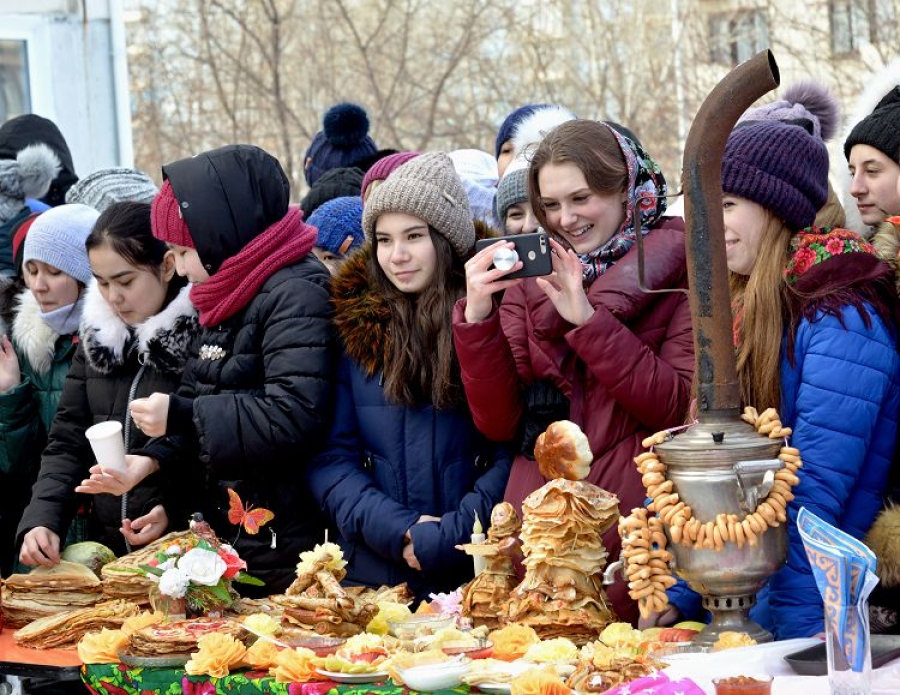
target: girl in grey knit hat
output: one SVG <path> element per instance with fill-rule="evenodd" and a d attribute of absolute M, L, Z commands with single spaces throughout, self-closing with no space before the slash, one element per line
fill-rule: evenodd
<path fill-rule="evenodd" d="M 470 540 L 475 518 L 489 519 L 493 506 L 501 501 L 511 462 L 505 448 L 492 443 L 477 432 L 466 403 L 452 341 L 451 314 L 455 301 L 465 294 L 464 260 L 471 254 L 476 237 L 466 193 L 449 157 L 440 151 L 417 156 L 393 171 L 371 194 L 364 207 L 363 228 L 370 243 L 347 260 L 332 283 L 335 322 L 344 346 L 337 387 L 334 423 L 323 452 L 311 463 L 308 479 L 312 492 L 338 529 L 348 563 L 346 582 L 374 586 L 407 582 L 420 599 L 435 591 L 451 591 L 473 577 L 472 561 L 454 547 Z"/>

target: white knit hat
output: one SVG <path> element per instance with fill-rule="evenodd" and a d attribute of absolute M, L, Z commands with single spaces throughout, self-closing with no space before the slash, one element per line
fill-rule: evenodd
<path fill-rule="evenodd" d="M 31 260 L 43 262 L 56 268 L 86 285 L 90 282 L 92 275 L 85 243 L 99 215 L 95 209 L 81 204 L 68 204 L 53 208 L 39 215 L 30 228 L 24 242 L 23 267 Z"/>

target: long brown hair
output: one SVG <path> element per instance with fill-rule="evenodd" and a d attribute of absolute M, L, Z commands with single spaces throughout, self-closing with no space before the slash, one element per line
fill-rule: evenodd
<path fill-rule="evenodd" d="M 608 126 L 600 122 L 589 120 L 573 120 L 559 125 L 546 135 L 532 156 L 528 176 L 528 195 L 536 216 L 542 227 L 548 229 L 546 213 L 541 204 L 539 183 L 538 179 L 540 170 L 544 165 L 569 163 L 574 164 L 583 174 L 588 187 L 595 193 L 602 194 L 619 193 L 625 191 L 628 184 L 628 173 L 626 161 L 616 138 Z"/>
<path fill-rule="evenodd" d="M 378 262 L 377 253 L 377 236 L 373 242 L 373 249 L 368 262 L 368 272 L 371 285 L 392 305 L 387 329 L 390 337 L 384 358 L 383 369 L 384 391 L 389 400 L 402 405 L 419 406 L 430 402 L 438 409 L 449 409 L 464 403 L 464 394 L 452 337 L 452 310 L 456 301 L 465 294 L 465 272 L 463 262 L 456 254 L 446 239 L 429 225 L 429 233 L 436 252 L 437 259 L 434 278 L 423 291 L 416 295 L 401 292 L 389 280 Z"/>
<path fill-rule="evenodd" d="M 781 221 L 766 210 L 766 221 L 755 265 L 749 276 L 730 273 L 731 294 L 735 323 L 737 370 L 744 405 L 753 405 L 761 411 L 769 407 L 779 408 L 781 391 L 780 374 L 781 345 L 785 327 L 790 321 L 787 284 L 784 279 L 784 271 L 789 261 L 791 232 Z"/>

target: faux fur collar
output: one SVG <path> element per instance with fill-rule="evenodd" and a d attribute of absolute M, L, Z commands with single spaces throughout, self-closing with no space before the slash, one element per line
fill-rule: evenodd
<path fill-rule="evenodd" d="M 179 293 L 162 311 L 136 327 L 130 327 L 118 317 L 102 296 L 97 281 L 93 280 L 88 287 L 80 330 L 87 360 L 98 371 L 106 373 L 125 363 L 131 350 L 137 348 L 141 362 L 159 371 L 176 372 L 182 368 L 187 359 L 192 338 L 199 330 L 195 309 L 189 299 L 189 286 L 184 287 Z"/>
<path fill-rule="evenodd" d="M 900 587 L 900 507 L 891 504 L 881 511 L 875 522 L 867 534 L 864 541 L 875 553 L 878 559 L 876 570 L 884 586 L 888 588 Z"/>
<path fill-rule="evenodd" d="M 895 273 L 895 282 L 898 292 L 900 292 L 900 224 L 895 224 L 889 221 L 884 221 L 878 228 L 871 240 L 874 247 L 879 256 L 889 264 Z"/>
<path fill-rule="evenodd" d="M 335 310 L 334 322 L 348 356 L 361 366 L 370 377 L 381 370 L 384 357 L 390 346 L 391 337 L 387 328 L 392 309 L 383 296 L 370 288 L 367 266 L 372 250 L 371 243 L 366 243 L 363 247 L 351 254 L 332 281 L 331 288 L 332 300 Z M 476 239 L 498 237 L 498 232 L 480 220 L 475 220 Z"/>
<path fill-rule="evenodd" d="M 368 375 L 372 376 L 382 368 L 384 356 L 390 343 L 390 337 L 387 328 L 391 310 L 384 297 L 370 288 L 367 266 L 373 248 L 367 242 L 362 248 L 350 255 L 332 281 L 332 300 L 335 310 L 334 321 L 348 356 L 363 367 Z"/>
<path fill-rule="evenodd" d="M 24 289 L 16 298 L 17 310 L 13 323 L 13 341 L 28 361 L 36 373 L 43 375 L 48 373 L 51 367 L 55 353 L 57 340 L 60 336 L 41 318 L 40 306 L 29 289 Z"/>

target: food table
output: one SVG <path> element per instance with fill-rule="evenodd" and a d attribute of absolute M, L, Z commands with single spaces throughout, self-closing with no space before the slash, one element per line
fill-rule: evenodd
<path fill-rule="evenodd" d="M 5 676 L 12 678 L 38 678 L 46 680 L 79 680 L 82 664 L 75 650 L 52 649 L 48 650 L 37 650 L 20 647 L 15 643 L 12 630 L 7 629 L 0 632 L 0 680 Z"/>
<path fill-rule="evenodd" d="M 278 684 L 264 673 L 243 671 L 218 679 L 202 676 L 187 676 L 182 669 L 130 669 L 118 664 L 87 665 L 83 671 L 83 679 L 97 694 L 104 695 L 155 692 L 172 695 L 183 692 L 189 695 L 212 695 L 216 693 L 282 693 L 289 695 L 347 695 L 361 693 L 380 695 L 400 695 L 408 691 L 391 685 L 377 684 L 338 685 L 334 683 Z M 672 677 L 689 677 L 710 694 L 715 693 L 710 679 L 722 675 L 767 673 L 775 676 L 772 695 L 830 695 L 827 677 L 796 676 L 782 657 L 817 643 L 817 639 L 799 639 L 730 650 L 720 653 L 679 655 L 665 671 Z M 873 695 L 896 695 L 900 690 L 900 658 L 873 671 Z M 441 695 L 459 695 L 470 691 L 464 686 L 453 690 L 439 691 Z"/>

